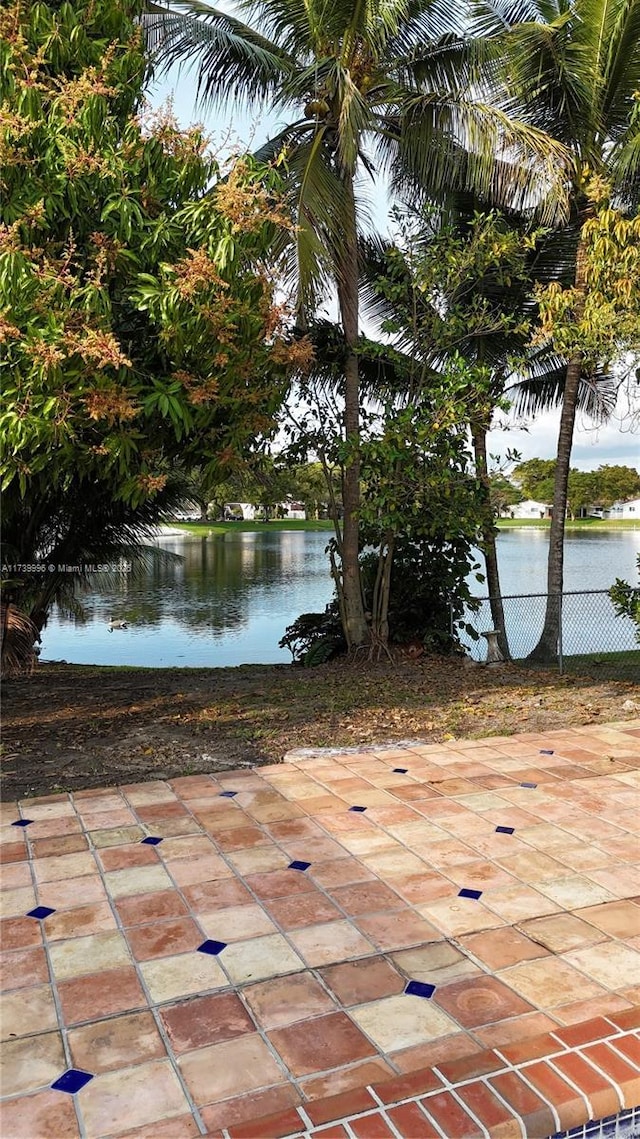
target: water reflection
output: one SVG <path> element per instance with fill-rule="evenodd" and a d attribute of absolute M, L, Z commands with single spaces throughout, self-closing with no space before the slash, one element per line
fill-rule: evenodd
<path fill-rule="evenodd" d="M 63 659 L 76 663 L 121 664 L 148 666 L 184 665 L 217 667 L 236 664 L 288 662 L 291 654 L 277 647 L 285 628 L 302 612 L 322 609 L 331 597 L 332 587 L 325 550 L 329 533 L 267 530 L 249 533 L 229 532 L 223 539 L 184 534 L 163 535 L 160 547 L 180 557 L 150 565 L 141 578 L 121 575 L 110 591 L 88 593 L 83 598 L 86 614 L 83 622 L 54 615 L 43 635 L 42 659 Z M 635 581 L 635 557 L 640 547 L 640 532 L 624 531 L 602 533 L 572 532 L 566 544 L 566 589 L 608 589 L 617 575 Z M 499 534 L 498 546 L 504 594 L 545 591 L 548 532 L 532 530 L 508 530 Z M 108 632 L 109 617 L 128 620 L 128 630 Z M 481 595 L 487 590 L 476 582 L 472 591 Z"/>

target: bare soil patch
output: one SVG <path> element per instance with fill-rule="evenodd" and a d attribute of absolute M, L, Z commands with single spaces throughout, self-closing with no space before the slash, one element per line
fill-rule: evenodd
<path fill-rule="evenodd" d="M 3 799 L 278 762 L 292 748 L 361 746 L 413 739 L 434 743 L 456 737 L 474 738 L 631 718 L 638 711 L 622 711 L 624 700 L 639 699 L 637 686 L 625 681 L 606 681 L 577 676 L 560 677 L 553 671 L 531 671 L 512 665 L 484 668 L 453 657 L 368 664 L 340 660 L 311 670 L 292 666 L 246 666 L 230 669 L 116 669 L 41 663 L 31 677 L 3 684 Z"/>

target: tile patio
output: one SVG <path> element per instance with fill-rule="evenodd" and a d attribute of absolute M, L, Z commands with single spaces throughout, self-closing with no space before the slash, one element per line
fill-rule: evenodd
<path fill-rule="evenodd" d="M 543 1138 L 640 1103 L 640 841 L 637 824 L 640 772 L 640 720 L 544 733 L 340 753 L 290 753 L 284 764 L 2 804 L 0 819 L 3 1068 L 0 1134 L 3 1139 L 187 1139 L 203 1135 L 248 1139 L 310 1135 L 331 1139 L 465 1139 L 472 1136 Z"/>

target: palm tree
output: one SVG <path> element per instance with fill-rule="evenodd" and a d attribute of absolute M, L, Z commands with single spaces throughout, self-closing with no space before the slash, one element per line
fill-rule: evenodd
<path fill-rule="evenodd" d="M 517 100 L 525 109 L 528 123 L 548 132 L 572 157 L 566 191 L 570 209 L 569 222 L 575 234 L 570 281 L 576 291 L 575 317 L 580 320 L 587 294 L 585 225 L 593 209 L 587 187 L 594 176 L 608 183 L 618 208 L 635 211 L 640 195 L 640 117 L 637 112 L 637 94 L 640 83 L 640 0 L 477 0 L 475 33 L 493 40 L 503 60 L 504 101 Z M 563 577 L 563 548 L 569 470 L 576 412 L 581 384 L 592 379 L 589 370 L 594 365 L 578 352 L 565 365 L 547 575 L 547 606 L 542 634 L 531 658 L 549 660 L 557 654 Z"/>
<path fill-rule="evenodd" d="M 420 184 L 436 194 L 451 186 L 471 186 L 492 198 L 526 205 L 533 174 L 544 182 L 550 216 L 558 201 L 551 192 L 564 158 L 562 146 L 550 141 L 545 132 L 482 100 L 474 78 L 475 46 L 464 41 L 454 5 L 438 0 L 240 0 L 234 16 L 196 0 L 166 6 L 147 0 L 145 23 L 149 43 L 161 67 L 184 61 L 198 66 L 198 93 L 205 104 L 232 102 L 281 114 L 288 122 L 259 152 L 260 157 L 277 159 L 286 173 L 296 225 L 292 277 L 295 281 L 299 324 L 304 327 L 330 289 L 337 302 L 345 345 L 343 384 L 343 425 L 346 459 L 343 481 L 344 522 L 339 541 L 345 634 L 350 647 L 367 643 L 368 633 L 359 572 L 359 443 L 360 421 L 358 239 L 363 217 L 362 178 L 382 170 L 396 187 Z"/>

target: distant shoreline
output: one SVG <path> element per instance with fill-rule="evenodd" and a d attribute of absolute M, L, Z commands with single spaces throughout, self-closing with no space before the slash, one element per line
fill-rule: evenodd
<path fill-rule="evenodd" d="M 267 522 L 257 522 L 245 520 L 233 522 L 174 522 L 163 524 L 159 527 L 159 533 L 177 535 L 187 532 L 203 535 L 222 536 L 228 533 L 293 531 L 314 532 L 324 531 L 331 532 L 334 528 L 329 520 L 293 520 L 279 519 Z M 595 532 L 640 530 L 640 517 L 637 521 L 632 519 L 614 520 L 586 519 L 567 520 L 565 529 L 570 530 L 587 530 Z M 537 529 L 548 530 L 550 526 L 550 519 L 498 519 L 496 525 L 498 530 L 525 529 Z"/>

